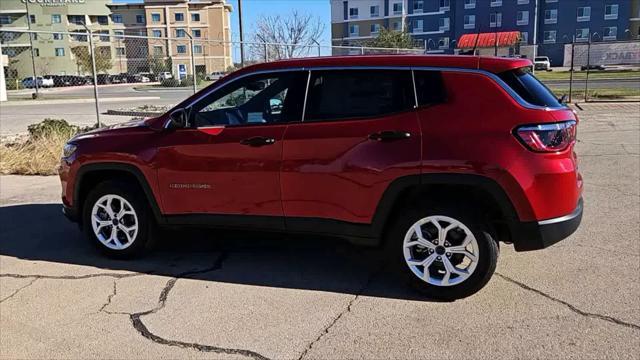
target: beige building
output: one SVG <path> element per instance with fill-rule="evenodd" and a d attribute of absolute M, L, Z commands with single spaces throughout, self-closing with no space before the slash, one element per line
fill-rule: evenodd
<path fill-rule="evenodd" d="M 143 4 L 110 4 L 115 34 L 138 35 L 148 35 L 148 39 L 125 38 L 124 51 L 120 47 L 117 53 L 126 53 L 126 61 L 129 67 L 139 67 L 149 63 L 148 59 L 152 59 L 153 64 L 163 59 L 171 68 L 171 72 L 176 76 L 181 77 L 192 74 L 192 51 L 197 73 L 204 74 L 224 70 L 232 66 L 231 45 L 230 13 L 233 8 L 223 0 L 196 1 L 186 0 L 145 0 Z M 193 37 L 193 50 L 190 42 L 189 35 Z"/>
<path fill-rule="evenodd" d="M 629 25 L 630 29 L 630 34 L 632 39 L 640 39 L 640 0 L 631 0 L 631 13 Z"/>

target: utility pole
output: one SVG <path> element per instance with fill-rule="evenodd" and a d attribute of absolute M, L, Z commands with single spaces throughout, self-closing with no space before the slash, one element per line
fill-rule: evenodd
<path fill-rule="evenodd" d="M 82 25 L 88 34 L 89 44 L 89 52 L 91 59 L 92 65 L 93 79 L 93 83 L 95 104 L 96 116 L 97 124 L 98 128 L 102 127 L 100 116 L 99 102 L 98 83 L 96 67 L 95 54 L 93 43 L 93 33 L 83 21 Z"/>
<path fill-rule="evenodd" d="M 571 61 L 570 74 L 569 95 L 569 103 L 573 102 L 572 101 L 572 89 L 574 70 L 574 60 L 575 40 L 575 34 L 572 39 L 571 48 Z"/>
<path fill-rule="evenodd" d="M 534 12 L 533 33 L 533 57 L 532 61 L 535 61 L 535 59 L 537 55 L 537 47 L 538 31 L 538 27 L 539 5 L 539 0 L 533 0 L 535 1 L 534 6 Z M 535 66 L 534 66 L 532 71 L 535 73 Z"/>
<path fill-rule="evenodd" d="M 239 24 L 240 48 L 240 57 L 241 67 L 244 67 L 244 51 L 243 32 L 242 11 L 242 0 L 238 0 L 238 4 Z"/>
<path fill-rule="evenodd" d="M 31 55 L 32 63 L 33 78 L 33 82 L 35 90 L 34 98 L 37 98 L 39 95 L 39 89 L 36 71 L 35 59 L 35 55 L 33 43 L 33 33 L 29 32 L 30 51 Z M 27 20 L 28 30 L 31 31 L 31 22 L 30 13 L 28 5 L 28 1 L 24 2 L 27 14 Z"/>
<path fill-rule="evenodd" d="M 194 95 L 197 91 L 197 84 L 196 71 L 196 67 L 194 53 L 194 41 L 192 36 L 189 32 L 185 31 L 185 34 L 189 37 L 190 41 L 190 50 L 191 56 L 190 56 L 192 75 L 193 85 L 193 89 Z"/>

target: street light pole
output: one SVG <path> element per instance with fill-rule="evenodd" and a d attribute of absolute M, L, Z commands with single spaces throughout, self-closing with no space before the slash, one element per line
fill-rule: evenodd
<path fill-rule="evenodd" d="M 98 128 L 102 127 L 100 116 L 99 101 L 98 84 L 96 67 L 95 54 L 93 43 L 93 33 L 83 21 L 82 25 L 85 29 L 88 34 L 89 44 L 89 53 L 91 58 L 92 66 L 93 77 L 94 89 L 94 94 L 96 114 L 97 124 Z"/>
<path fill-rule="evenodd" d="M 189 32 L 185 31 L 185 34 L 189 37 L 190 41 L 190 45 L 191 51 L 190 49 L 191 57 L 190 55 L 192 72 L 193 87 L 194 95 L 197 91 L 197 86 L 196 81 L 197 83 L 196 74 L 196 69 L 194 53 L 194 43 L 192 35 Z"/>
<path fill-rule="evenodd" d="M 573 102 L 572 101 L 572 89 L 574 70 L 574 59 L 575 39 L 575 35 L 573 35 L 571 46 L 571 63 L 570 74 L 569 95 L 569 103 Z"/>
<path fill-rule="evenodd" d="M 244 52 L 243 33 L 242 12 L 242 0 L 238 0 L 238 5 L 239 25 L 240 46 L 240 57 L 241 67 L 244 67 Z"/>
<path fill-rule="evenodd" d="M 33 33 L 30 32 L 29 34 L 30 50 L 32 63 L 33 79 L 34 86 L 35 90 L 35 98 L 39 97 L 39 89 L 36 71 L 35 59 L 35 55 L 33 43 Z M 24 2 L 27 14 L 27 20 L 28 30 L 31 31 L 31 22 L 30 13 L 28 5 L 28 1 Z"/>

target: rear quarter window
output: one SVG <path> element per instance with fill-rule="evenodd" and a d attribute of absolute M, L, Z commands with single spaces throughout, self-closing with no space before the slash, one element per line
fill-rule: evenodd
<path fill-rule="evenodd" d="M 530 104 L 546 107 L 558 107 L 562 105 L 553 93 L 532 74 L 529 67 L 523 67 L 498 74 L 499 77 L 514 91 L 523 99 Z"/>

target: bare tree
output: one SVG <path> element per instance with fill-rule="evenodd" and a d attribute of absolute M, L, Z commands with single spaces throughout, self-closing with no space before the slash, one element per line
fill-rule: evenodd
<path fill-rule="evenodd" d="M 259 59 L 270 60 L 284 59 L 306 55 L 313 49 L 312 47 L 319 41 L 325 30 L 325 26 L 319 17 L 315 17 L 310 14 L 303 14 L 293 9 L 290 15 L 284 17 L 279 15 L 271 16 L 262 16 L 255 22 L 255 33 L 253 36 L 253 42 L 260 44 L 255 44 L 250 47 L 252 54 Z M 276 44 L 288 44 L 286 45 L 274 45 Z"/>

